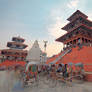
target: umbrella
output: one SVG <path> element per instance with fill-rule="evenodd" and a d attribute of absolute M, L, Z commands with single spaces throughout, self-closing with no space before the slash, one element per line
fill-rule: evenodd
<path fill-rule="evenodd" d="M 63 66 L 65 65 L 62 63 L 58 63 L 61 64 Z"/>
<path fill-rule="evenodd" d="M 43 64 L 46 66 L 48 66 L 48 64 Z"/>
<path fill-rule="evenodd" d="M 74 65 L 76 66 L 83 67 L 83 63 L 78 63 L 76 64 Z"/>
<path fill-rule="evenodd" d="M 51 64 L 55 64 L 52 62 L 48 63 Z"/>
<path fill-rule="evenodd" d="M 30 65 L 38 65 L 40 63 L 33 61 L 29 62 L 26 66 L 26 71 L 27 71 Z"/>
<path fill-rule="evenodd" d="M 71 62 L 69 62 L 68 65 L 71 66 L 74 64 Z"/>
<path fill-rule="evenodd" d="M 2 66 L 1 65 L 0 70 L 5 70 L 6 68 L 6 66 Z"/>
<path fill-rule="evenodd" d="M 38 65 L 40 63 L 38 62 L 32 61 L 27 64 L 29 65 L 34 65 L 34 64 Z"/>

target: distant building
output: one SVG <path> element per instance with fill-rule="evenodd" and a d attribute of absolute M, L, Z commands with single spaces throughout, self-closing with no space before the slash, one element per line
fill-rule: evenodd
<path fill-rule="evenodd" d="M 5 49 L 1 50 L 2 57 L 3 56 L 4 56 L 6 60 L 10 60 L 19 61 L 24 61 L 27 55 L 27 51 L 26 50 L 22 50 L 24 49 L 28 46 L 23 43 L 25 40 L 23 38 L 17 37 L 13 37 L 12 40 L 12 42 L 8 42 L 7 45 L 8 48 L 9 46 L 9 49 Z"/>
<path fill-rule="evenodd" d="M 29 61 L 34 61 L 39 62 L 42 63 L 40 62 L 44 63 L 46 60 L 46 55 L 47 57 L 46 53 L 42 52 L 42 51 L 39 46 L 38 41 L 36 40 L 33 45 L 32 47 L 28 52 L 27 58 L 25 58 Z"/>

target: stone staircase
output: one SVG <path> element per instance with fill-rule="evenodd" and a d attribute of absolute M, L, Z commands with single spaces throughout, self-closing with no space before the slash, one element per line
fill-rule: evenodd
<path fill-rule="evenodd" d="M 71 51 L 71 49 L 67 49 L 69 50 L 66 50 L 60 55 L 52 62 L 50 63 L 53 64 L 54 64 L 58 61 L 64 56 L 68 53 L 72 52 Z"/>

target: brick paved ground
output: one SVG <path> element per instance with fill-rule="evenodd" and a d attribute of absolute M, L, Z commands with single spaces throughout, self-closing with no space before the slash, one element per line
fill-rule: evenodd
<path fill-rule="evenodd" d="M 73 86 L 71 87 L 65 85 L 61 83 L 57 83 L 57 85 L 56 86 L 52 88 L 48 85 L 44 84 L 44 82 L 39 82 L 39 85 L 35 87 L 21 88 L 20 83 L 19 85 L 18 79 L 15 78 L 14 72 L 7 72 L 5 71 L 1 72 L 0 70 L 0 92 L 92 92 L 92 83 L 85 82 L 81 84 L 76 83 L 78 84 L 73 84 Z M 15 85 L 15 89 L 11 89 L 14 88 Z"/>

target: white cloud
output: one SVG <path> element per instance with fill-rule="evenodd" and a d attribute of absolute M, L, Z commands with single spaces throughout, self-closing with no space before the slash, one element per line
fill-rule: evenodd
<path fill-rule="evenodd" d="M 77 8 L 78 6 L 78 4 L 80 0 L 70 0 L 70 1 L 67 5 L 69 8 L 74 9 L 72 8 Z"/>
<path fill-rule="evenodd" d="M 48 43 L 48 45 L 47 45 L 47 54 L 48 54 L 48 56 L 52 56 L 52 55 L 58 54 L 61 50 L 63 48 L 63 44 L 59 42 L 56 42 L 55 39 L 59 38 L 61 36 L 64 35 L 66 33 L 66 31 L 60 29 L 64 26 L 65 26 L 66 23 L 66 21 L 63 21 L 63 17 L 61 17 L 62 16 L 62 14 L 60 14 L 61 13 L 61 10 L 52 10 L 51 13 L 49 17 L 50 17 L 50 20 L 49 20 L 51 23 L 49 23 L 49 25 L 47 27 L 48 34 L 50 39 L 51 38 L 52 42 Z M 53 41 L 54 40 L 54 41 Z"/>
<path fill-rule="evenodd" d="M 92 13 L 89 13 L 88 15 L 88 19 L 92 21 Z"/>
<path fill-rule="evenodd" d="M 64 23 L 64 22 L 61 17 L 56 17 L 56 19 L 55 23 L 52 24 L 48 26 L 48 29 L 47 27 L 49 35 L 55 38 L 55 39 L 65 34 L 67 32 L 63 30 L 60 29 L 67 23 Z"/>
<path fill-rule="evenodd" d="M 47 25 L 47 29 L 49 36 L 53 37 L 55 39 L 65 34 L 67 32 L 65 31 L 60 28 L 64 27 L 67 22 L 68 21 L 64 21 L 63 19 L 64 15 L 63 17 L 63 12 L 61 12 L 61 9 L 56 9 L 58 10 L 54 9 L 53 9 L 50 14 L 50 18 L 49 19 L 51 20 L 48 20 L 52 23 L 49 23 L 48 27 Z"/>

